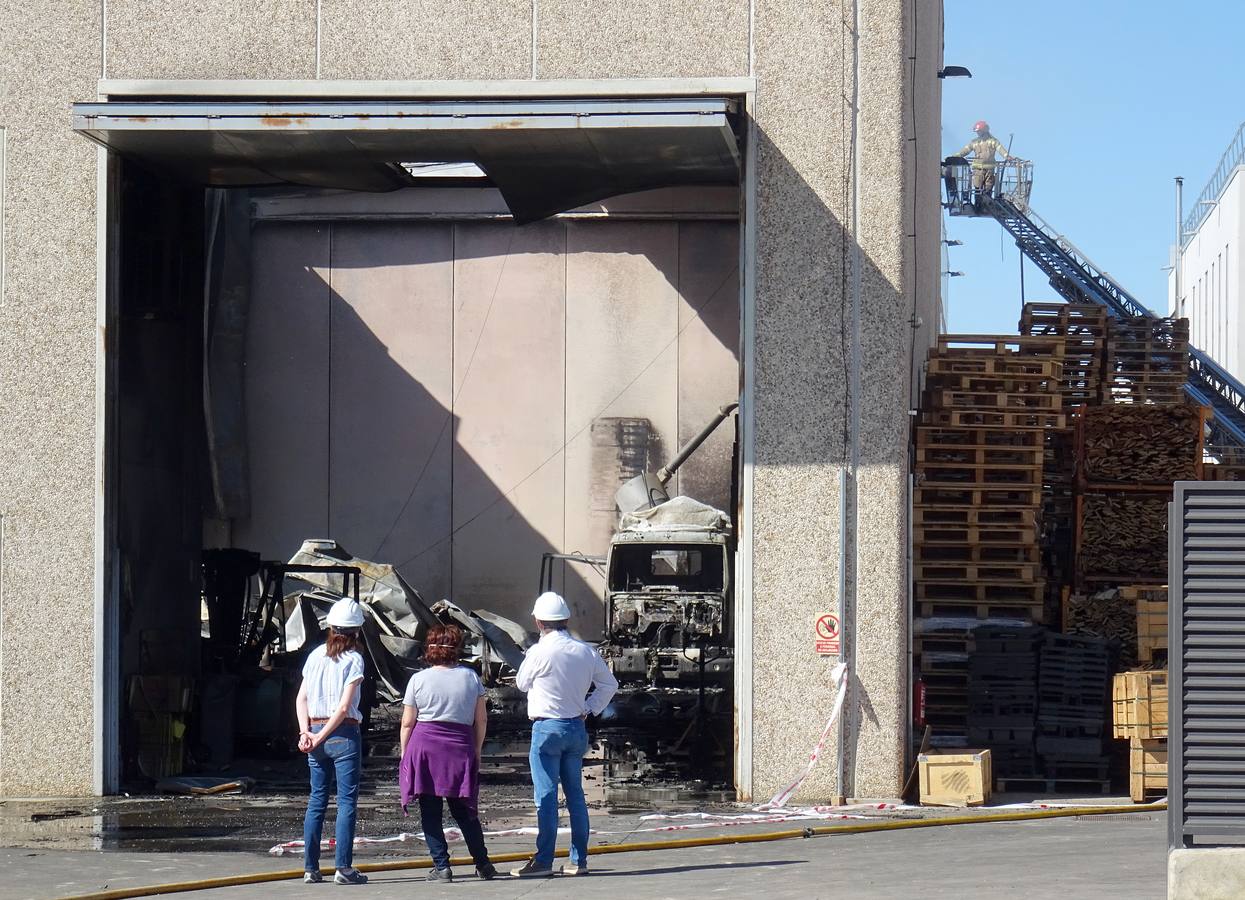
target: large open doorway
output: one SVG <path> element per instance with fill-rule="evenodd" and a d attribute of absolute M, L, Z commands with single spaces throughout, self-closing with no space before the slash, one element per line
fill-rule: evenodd
<path fill-rule="evenodd" d="M 433 143 L 438 155 L 479 162 L 474 173 L 455 165 L 383 194 L 358 174 L 401 178 L 390 165 L 434 152 L 367 125 L 346 140 L 269 125 L 279 141 L 164 128 L 98 129 L 91 134 L 116 150 L 109 221 L 117 367 L 108 429 L 115 517 L 114 594 L 107 598 L 119 636 L 110 665 L 121 724 L 114 782 L 138 785 L 178 771 L 225 770 L 233 758 L 284 752 L 300 656 L 316 642 L 250 628 L 261 602 L 257 588 L 242 605 L 241 638 L 204 596 L 205 581 L 257 584 L 253 563 L 289 561 L 309 539 L 329 539 L 353 556 L 390 565 L 428 607 L 442 598 L 525 624 L 545 556 L 605 556 L 617 521 L 613 492 L 629 478 L 661 467 L 722 405 L 738 399 L 740 382 L 740 248 L 736 122 L 719 106 L 732 149 L 722 149 L 723 128 L 666 134 L 651 120 L 620 124 L 560 151 L 533 130 L 524 145 L 505 147 L 477 134 Z M 614 746 L 665 728 L 665 749 L 716 760 L 713 778 L 730 780 L 731 669 L 721 653 L 685 645 L 671 684 L 638 670 L 619 710 Z M 690 495 L 739 521 L 734 428 L 723 427 L 677 471 L 669 493 Z M 568 596 L 585 639 L 606 638 L 601 570 L 553 557 L 552 584 Z M 502 678 L 498 683 L 501 712 L 522 717 Z M 719 730 L 714 753 L 702 719 L 710 706 Z M 380 673 L 378 711 L 396 673 Z M 375 753 L 385 753 L 383 715 L 377 721 Z"/>

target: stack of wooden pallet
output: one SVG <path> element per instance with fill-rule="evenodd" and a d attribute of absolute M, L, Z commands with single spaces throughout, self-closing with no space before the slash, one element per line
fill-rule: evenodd
<path fill-rule="evenodd" d="M 1166 670 L 1117 673 L 1113 681 L 1113 736 L 1130 740 L 1130 795 L 1135 802 L 1165 794 L 1167 785 L 1168 689 Z"/>
<path fill-rule="evenodd" d="M 1107 329 L 1103 380 L 1101 394 L 1103 403 L 1139 403 L 1172 404 L 1181 402 L 1188 374 L 1189 356 L 1189 324 L 1187 319 L 1143 317 L 1112 318 Z"/>
<path fill-rule="evenodd" d="M 1018 331 L 1025 336 L 1058 338 L 1064 344 L 1060 374 L 1061 408 L 1071 421 L 1085 406 L 1099 404 L 1101 396 L 1103 359 L 1108 316 L 1105 307 L 1092 304 L 1071 304 L 1059 302 L 1032 302 L 1024 305 Z M 1047 622 L 1056 623 L 1061 600 L 1061 585 L 1067 583 L 1072 574 L 1075 506 L 1075 469 L 1072 427 L 1048 429 L 1045 434 L 1046 448 L 1041 516 L 1043 573 L 1047 586 Z"/>
<path fill-rule="evenodd" d="M 1139 584 L 1161 584 L 1166 581 L 1167 535 L 1167 507 L 1174 480 L 1200 478 L 1206 409 L 1191 404 L 1090 406 L 1083 410 L 1077 426 L 1076 583 L 1079 588 Z"/>
<path fill-rule="evenodd" d="M 1060 403 L 1059 383 L 1063 345 L 1059 338 L 952 335 L 942 337 L 931 353 L 922 416 L 916 435 L 914 518 L 915 581 L 919 663 L 925 688 L 926 721 L 944 738 L 957 737 L 966 742 L 968 662 L 972 628 L 991 618 L 1040 623 L 1045 618 L 1038 534 L 1046 429 L 1066 426 Z"/>
<path fill-rule="evenodd" d="M 1065 412 L 1070 412 L 1088 404 L 1098 404 L 1102 394 L 1103 357 L 1109 317 L 1105 307 L 1094 304 L 1074 304 L 1058 302 L 1032 302 L 1024 305 L 1019 326 L 1020 335 L 1059 337 L 1063 342 L 1064 350 L 1061 368 L 1060 387 Z"/>

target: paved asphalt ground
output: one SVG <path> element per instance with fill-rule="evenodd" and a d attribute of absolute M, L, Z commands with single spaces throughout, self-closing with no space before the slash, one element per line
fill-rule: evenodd
<path fill-rule="evenodd" d="M 1123 815 L 931 828 L 701 848 L 601 855 L 592 859 L 593 874 L 586 878 L 560 877 L 536 881 L 506 878 L 487 883 L 476 880 L 469 867 L 459 868 L 460 880 L 452 885 L 424 884 L 422 870 L 373 873 L 370 885 L 360 887 L 277 882 L 182 895 L 220 900 L 276 900 L 338 896 L 344 891 L 377 900 L 465 896 L 488 898 L 626 898 L 630 900 L 713 897 L 816 898 L 997 898 L 1020 894 L 1026 900 L 1100 898 L 1159 900 L 1165 896 L 1165 812 L 1140 811 Z M 276 858 L 253 852 L 193 853 L 0 849 L 0 900 L 61 897 L 102 890 L 250 872 L 299 868 L 299 857 Z M 522 838 L 492 842 L 495 854 L 527 849 Z M 375 856 L 358 855 L 356 862 L 382 861 Z"/>

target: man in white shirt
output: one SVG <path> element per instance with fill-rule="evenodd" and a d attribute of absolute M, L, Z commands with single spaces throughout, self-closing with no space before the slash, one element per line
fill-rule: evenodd
<path fill-rule="evenodd" d="M 551 876 L 558 827 L 558 787 L 561 782 L 571 826 L 570 864 L 563 870 L 570 875 L 586 875 L 589 819 L 582 783 L 582 761 L 589 747 L 585 717 L 602 713 L 617 690 L 618 683 L 595 648 L 571 636 L 566 629 L 571 613 L 563 597 L 549 591 L 538 597 L 532 612 L 542 637 L 526 654 L 516 676 L 516 687 L 528 694 L 528 714 L 533 723 L 529 757 L 538 815 L 538 833 L 535 856 L 511 874 L 520 877 Z"/>

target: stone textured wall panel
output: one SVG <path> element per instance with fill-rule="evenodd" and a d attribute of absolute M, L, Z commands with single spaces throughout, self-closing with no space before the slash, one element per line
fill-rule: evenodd
<path fill-rule="evenodd" d="M 115 79 L 306 79 L 316 77 L 316 0 L 214 0 L 208 3 L 189 3 L 176 0 L 111 0 L 107 5 L 107 76 Z"/>
<path fill-rule="evenodd" d="M 0 513 L 4 515 L 0 605 L 0 796 L 83 795 L 92 792 L 94 481 L 95 458 L 96 238 L 96 151 L 70 130 L 68 102 L 93 97 L 100 68 L 100 5 L 94 1 L 59 6 L 54 16 L 41 4 L 9 4 L 0 31 L 0 124 L 6 132 L 5 222 L 6 277 L 0 311 L 0 430 L 6 436 L 0 458 Z"/>
<path fill-rule="evenodd" d="M 606 78 L 715 77 L 748 75 L 749 4 L 744 0 L 724 0 L 714 3 L 690 3 L 685 0 L 652 0 L 646 4 L 621 0 L 600 0 L 589 5 L 579 0 L 537 0 L 537 77 L 542 78 Z"/>
<path fill-rule="evenodd" d="M 532 0 L 413 0 L 401 3 L 390 0 L 323 0 L 321 15 L 321 77 L 345 79 L 523 79 L 531 76 Z"/>

